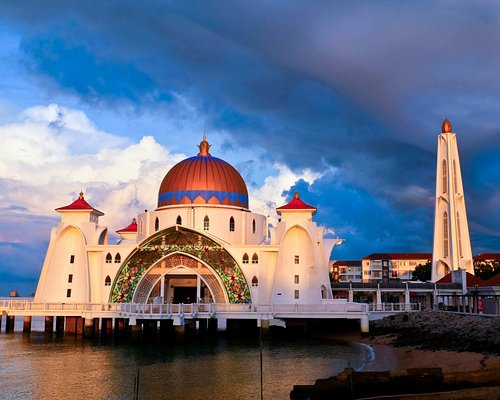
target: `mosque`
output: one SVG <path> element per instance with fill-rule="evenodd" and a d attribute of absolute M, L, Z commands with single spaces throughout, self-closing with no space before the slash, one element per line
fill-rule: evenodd
<path fill-rule="evenodd" d="M 110 244 L 108 227 L 99 224 L 99 218 L 105 214 L 90 205 L 82 193 L 71 204 L 55 209 L 62 216 L 59 224 L 52 229 L 48 248 L 34 299 L 34 303 L 154 303 L 194 303 L 317 304 L 333 301 L 328 268 L 329 257 L 333 248 L 341 240 L 324 238 L 325 229 L 312 220 L 317 208 L 303 202 L 297 192 L 291 201 L 275 209 L 281 218 L 275 227 L 269 227 L 266 216 L 251 212 L 246 184 L 237 170 L 228 163 L 210 154 L 210 145 L 204 136 L 197 155 L 181 161 L 168 171 L 159 187 L 157 209 L 141 213 L 126 227 L 117 231 L 121 240 L 116 244 Z"/>

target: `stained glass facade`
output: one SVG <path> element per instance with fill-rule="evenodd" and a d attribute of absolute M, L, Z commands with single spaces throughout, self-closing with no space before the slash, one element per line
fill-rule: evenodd
<path fill-rule="evenodd" d="M 110 295 L 110 302 L 130 302 L 139 282 L 144 275 L 156 262 L 169 255 L 176 252 L 187 254 L 197 258 L 211 267 L 221 280 L 227 293 L 230 303 L 251 303 L 249 286 L 241 269 L 229 252 L 216 242 L 205 236 L 183 227 L 176 226 L 158 232 L 131 253 L 122 265 L 116 276 Z"/>

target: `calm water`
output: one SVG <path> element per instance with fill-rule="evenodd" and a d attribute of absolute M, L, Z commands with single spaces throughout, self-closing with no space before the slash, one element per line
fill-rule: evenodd
<path fill-rule="evenodd" d="M 102 344 L 73 337 L 55 338 L 45 338 L 43 333 L 33 332 L 28 337 L 19 332 L 5 334 L 3 325 L 0 337 L 0 398 L 8 399 L 133 399 L 134 378 L 140 369 L 140 399 L 260 399 L 260 349 L 258 341 L 238 341 L 222 339 L 208 342 L 193 341 L 182 344 L 149 345 Z M 312 384 L 316 379 L 332 376 L 348 367 L 361 368 L 371 356 L 370 351 L 362 345 L 314 340 L 296 340 L 292 341 L 264 340 L 263 345 L 264 399 L 288 399 L 294 384 Z M 16 329 L 22 328 L 22 321 L 20 317 L 16 324 Z"/>

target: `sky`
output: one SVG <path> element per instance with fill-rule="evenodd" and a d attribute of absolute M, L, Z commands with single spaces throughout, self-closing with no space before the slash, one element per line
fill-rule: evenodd
<path fill-rule="evenodd" d="M 176 162 L 195 154 L 205 130 L 212 154 L 236 166 L 248 185 L 251 210 L 276 218 L 275 208 L 286 203 L 297 189 L 304 201 L 319 208 L 314 220 L 328 228 L 328 235 L 345 239 L 343 244 L 334 248 L 331 259 L 355 260 L 376 252 L 432 252 L 437 140 L 444 117 L 449 118 L 457 134 L 473 254 L 500 251 L 500 3 L 493 1 L 265 1 L 194 2 L 190 1 L 33 1 L 2 0 L 0 20 L 0 297 L 15 289 L 25 296 L 34 292 L 52 230 L 60 218 L 54 209 L 71 203 L 82 189 L 89 204 L 106 214 L 99 221 L 113 232 L 128 225 L 133 217 L 145 209 L 155 209 L 160 180 Z"/>

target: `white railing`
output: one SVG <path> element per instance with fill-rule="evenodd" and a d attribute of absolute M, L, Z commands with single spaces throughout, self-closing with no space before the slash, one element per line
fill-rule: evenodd
<path fill-rule="evenodd" d="M 378 303 L 380 304 L 374 303 L 370 303 L 368 306 L 368 312 L 401 312 L 416 311 L 420 311 L 421 307 L 421 303 Z"/>
<path fill-rule="evenodd" d="M 420 311 L 420 303 L 390 303 L 372 304 L 344 302 L 306 305 L 300 304 L 267 304 L 262 305 L 252 304 L 222 304 L 208 303 L 178 304 L 146 304 L 124 303 L 106 303 L 102 304 L 86 303 L 38 303 L 28 300 L 0 300 L 0 311 L 15 312 L 28 312 L 32 311 L 37 314 L 45 312 L 52 313 L 64 312 L 77 313 L 87 313 L 112 314 L 134 315 L 138 316 L 143 315 L 165 316 L 178 315 L 184 315 L 195 316 L 199 314 L 206 314 L 213 315 L 217 313 L 234 314 L 238 313 L 283 314 L 300 314 L 304 316 L 318 314 L 392 312 Z"/>

